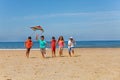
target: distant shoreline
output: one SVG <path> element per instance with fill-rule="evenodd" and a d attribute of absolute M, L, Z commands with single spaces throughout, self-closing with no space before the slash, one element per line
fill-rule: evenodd
<path fill-rule="evenodd" d="M 120 41 L 76 41 L 75 49 L 76 48 L 120 48 Z M 0 49 L 25 49 L 24 42 L 0 42 Z M 34 42 L 32 49 L 39 49 L 39 43 L 38 42 Z M 66 40 L 65 43 L 65 48 L 69 47 L 67 46 L 68 42 Z M 47 48 L 50 48 L 50 42 L 48 42 Z M 58 44 L 56 47 L 58 48 Z"/>
<path fill-rule="evenodd" d="M 19 51 L 20 50 L 27 50 L 25 49 L 0 49 L 0 51 L 5 50 L 9 51 L 9 50 L 13 51 L 12 50 L 18 51 L 17 50 Z M 77 49 L 106 49 L 104 48 L 74 48 Z M 105 48 L 108 49 L 120 49 L 120 47 L 118 48 Z M 36 49 L 30 49 L 34 51 L 35 50 L 41 50 L 38 48 Z M 45 49 L 48 50 L 50 50 L 50 48 Z M 66 50 L 68 48 L 63 48 Z M 57 47 L 56 50 L 58 49 Z"/>

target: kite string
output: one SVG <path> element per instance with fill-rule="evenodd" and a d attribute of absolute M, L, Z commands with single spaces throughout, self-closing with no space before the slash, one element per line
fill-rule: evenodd
<path fill-rule="evenodd" d="M 30 36 L 32 36 L 35 32 L 35 31 L 31 33 Z"/>
<path fill-rule="evenodd" d="M 36 32 L 37 31 L 33 31 L 30 35 L 31 36 L 33 36 Z M 42 36 L 43 36 L 43 32 L 41 32 L 39 36 L 39 37 Z M 36 33 L 36 35 L 37 35 L 37 34 Z"/>
<path fill-rule="evenodd" d="M 41 35 L 42 37 L 43 33 L 42 31 L 40 35 Z"/>

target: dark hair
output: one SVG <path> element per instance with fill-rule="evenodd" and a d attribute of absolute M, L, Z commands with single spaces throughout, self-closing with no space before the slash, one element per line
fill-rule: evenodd
<path fill-rule="evenodd" d="M 55 39 L 54 35 L 52 38 L 53 39 Z"/>
<path fill-rule="evenodd" d="M 41 38 L 44 38 L 44 36 L 41 36 Z"/>
<path fill-rule="evenodd" d="M 31 39 L 31 36 L 29 36 L 28 39 Z"/>

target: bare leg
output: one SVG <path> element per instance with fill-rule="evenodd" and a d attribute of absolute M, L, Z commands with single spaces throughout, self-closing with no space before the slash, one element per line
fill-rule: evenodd
<path fill-rule="evenodd" d="M 53 56 L 53 50 L 52 52 L 52 58 Z"/>
<path fill-rule="evenodd" d="M 61 55 L 63 55 L 63 49 L 61 49 Z"/>
<path fill-rule="evenodd" d="M 71 52 L 69 50 L 69 55 L 71 58 Z"/>
<path fill-rule="evenodd" d="M 44 50 L 46 49 L 40 49 L 41 53 L 42 53 L 42 57 L 45 58 L 46 51 Z"/>
<path fill-rule="evenodd" d="M 55 52 L 56 51 L 52 51 L 52 57 L 56 57 Z"/>
<path fill-rule="evenodd" d="M 60 49 L 59 54 L 61 57 L 63 54 L 63 49 Z"/>
<path fill-rule="evenodd" d="M 54 57 L 56 57 L 56 51 L 54 51 Z"/>
<path fill-rule="evenodd" d="M 42 57 L 45 58 L 44 54 L 45 53 L 41 52 L 42 53 Z"/>
<path fill-rule="evenodd" d="M 68 48 L 69 55 L 71 58 L 71 54 L 72 48 Z"/>
<path fill-rule="evenodd" d="M 72 54 L 74 55 L 74 50 L 72 50 Z"/>
<path fill-rule="evenodd" d="M 26 57 L 29 58 L 30 49 L 27 49 L 26 53 Z"/>
<path fill-rule="evenodd" d="M 29 58 L 29 53 L 26 53 L 26 57 Z"/>
<path fill-rule="evenodd" d="M 61 56 L 61 48 L 59 48 L 59 56 Z"/>
<path fill-rule="evenodd" d="M 59 54 L 61 57 L 61 51 L 60 49 Z"/>

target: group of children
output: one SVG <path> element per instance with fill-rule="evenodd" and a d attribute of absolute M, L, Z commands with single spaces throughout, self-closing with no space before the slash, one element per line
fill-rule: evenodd
<path fill-rule="evenodd" d="M 56 57 L 56 47 L 58 44 L 59 48 L 59 56 L 62 56 L 63 54 L 63 49 L 65 45 L 64 39 L 63 36 L 60 36 L 57 41 L 56 41 L 55 37 L 52 37 L 52 39 L 50 43 L 51 48 L 52 52 L 52 57 Z M 41 36 L 39 39 L 39 35 L 36 35 L 36 39 L 39 43 L 40 50 L 43 58 L 45 58 L 46 53 L 46 49 L 47 43 L 44 38 L 44 36 Z M 71 37 L 70 36 L 68 43 L 68 50 L 70 58 L 72 53 L 74 56 L 74 50 L 75 42 L 73 38 Z M 25 46 L 27 50 L 26 51 L 26 57 L 29 58 L 30 49 L 32 48 L 33 44 L 32 39 L 31 41 L 31 37 L 27 37 L 29 38 L 25 41 Z"/>

